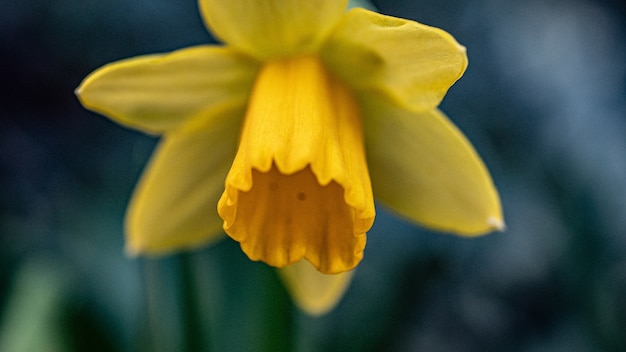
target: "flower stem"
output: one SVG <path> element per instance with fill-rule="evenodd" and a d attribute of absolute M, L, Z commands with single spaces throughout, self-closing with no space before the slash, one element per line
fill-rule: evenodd
<path fill-rule="evenodd" d="M 202 329 L 202 325 L 198 313 L 199 313 L 197 289 L 194 278 L 193 262 L 190 254 L 181 254 L 180 263 L 181 296 L 182 313 L 183 317 L 182 325 L 185 338 L 185 350 L 188 352 L 198 352 L 203 350 L 203 337 L 207 337 L 208 329 Z"/>

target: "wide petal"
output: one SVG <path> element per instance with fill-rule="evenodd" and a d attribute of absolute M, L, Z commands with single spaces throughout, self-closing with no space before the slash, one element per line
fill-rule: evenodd
<path fill-rule="evenodd" d="M 349 287 L 353 277 L 354 271 L 350 271 L 338 274 L 330 275 L 323 274 L 316 270 L 311 264 L 306 261 L 301 261 L 283 268 L 279 269 L 279 274 L 296 305 L 302 310 L 310 315 L 319 316 L 327 313 L 336 307 Z"/>
<path fill-rule="evenodd" d="M 322 272 L 329 274 L 352 270 L 362 258 L 366 233 L 372 225 L 375 213 L 372 191 L 366 161 L 360 112 L 352 92 L 341 82 L 329 74 L 316 56 L 307 56 L 266 63 L 259 75 L 249 102 L 238 151 L 226 180 L 226 189 L 218 205 L 218 212 L 224 220 L 224 230 L 234 239 L 240 242 L 243 251 L 253 260 L 261 260 L 273 266 L 283 267 L 305 258 Z"/>
<path fill-rule="evenodd" d="M 118 123 L 150 133 L 161 133 L 175 128 L 208 107 L 217 104 L 238 104 L 246 101 L 259 65 L 252 60 L 227 48 L 211 46 L 200 46 L 180 50 L 169 54 L 141 56 L 106 65 L 89 75 L 81 84 L 76 92 L 82 104 L 87 108 L 109 117 Z"/>
<path fill-rule="evenodd" d="M 225 104 L 204 112 L 189 124 L 165 136 L 152 158 L 135 191 L 128 210 L 126 223 L 128 252 L 134 254 L 158 254 L 205 244 L 223 236 L 222 221 L 219 217 L 216 210 L 218 199 L 223 191 L 225 178 L 236 151 L 237 141 L 242 118 L 244 114 L 244 106 L 239 105 Z"/>
<path fill-rule="evenodd" d="M 394 105 L 380 99 L 373 98 L 363 103 L 367 112 L 365 124 L 368 158 L 375 197 L 400 214 L 423 225 L 437 230 L 464 235 L 477 235 L 496 230 L 502 230 L 504 226 L 499 197 L 486 167 L 472 146 L 464 136 L 439 110 L 417 113 Z"/>
<path fill-rule="evenodd" d="M 214 35 L 229 45 L 260 59 L 265 59 L 296 54 L 310 53 L 316 50 L 345 11 L 348 0 L 317 0 L 313 1 L 291 0 L 239 0 L 235 1 L 221 0 L 200 0 L 199 2 L 203 17 L 208 27 Z"/>
<path fill-rule="evenodd" d="M 452 36 L 443 30 L 408 20 L 382 15 L 365 9 L 355 8 L 346 14 L 335 29 L 322 49 L 322 56 L 333 71 L 357 90 L 374 91 L 378 94 L 384 94 L 399 103 L 407 106 L 416 111 L 426 111 L 434 109 L 440 102 L 451 85 L 461 77 L 467 66 L 467 60 L 465 48 L 456 42 Z"/>

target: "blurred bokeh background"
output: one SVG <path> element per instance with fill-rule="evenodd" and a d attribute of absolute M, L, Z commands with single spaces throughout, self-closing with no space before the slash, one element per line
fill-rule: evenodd
<path fill-rule="evenodd" d="M 471 240 L 433 233 L 404 223 L 382 209 L 368 240 L 365 257 L 344 300 L 335 311 L 321 318 L 309 318 L 296 310 L 271 267 L 249 261 L 231 240 L 189 253 L 154 259 L 130 259 L 123 252 L 123 217 L 128 198 L 157 140 L 126 129 L 81 108 L 72 91 L 88 73 L 104 64 L 136 55 L 163 52 L 213 41 L 201 22 L 195 0 L 37 0 L 21 1 L 3 0 L 0 11 L 0 351 L 521 351 L 626 351 L 626 11 L 622 1 L 598 0 L 448 0 L 374 0 L 380 12 L 444 28 L 468 48 L 470 67 L 465 75 L 451 90 L 441 106 L 473 142 L 489 168 L 501 193 L 508 231 Z"/>

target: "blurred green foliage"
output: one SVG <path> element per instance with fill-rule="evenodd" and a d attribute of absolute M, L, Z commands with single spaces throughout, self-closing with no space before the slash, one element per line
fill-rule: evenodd
<path fill-rule="evenodd" d="M 470 65 L 466 75 L 452 88 L 442 106 L 476 146 L 492 172 L 502 196 L 508 232 L 471 240 L 431 233 L 402 222 L 382 209 L 368 240 L 365 258 L 345 299 L 335 311 L 322 318 L 309 318 L 295 309 L 271 267 L 249 261 L 231 240 L 189 253 L 160 258 L 127 258 L 123 251 L 123 216 L 128 197 L 157 140 L 118 126 L 81 108 L 72 93 L 83 77 L 101 65 L 122 58 L 213 42 L 203 27 L 194 1 L 154 0 L 121 1 L 67 0 L 53 2 L 37 0 L 3 4 L 0 14 L 0 117 L 0 351 L 454 351 L 626 351 L 626 79 L 625 14 L 622 2 L 579 0 L 555 1 L 436 1 L 382 0 L 373 2 L 381 12 L 444 28 L 468 48 Z"/>

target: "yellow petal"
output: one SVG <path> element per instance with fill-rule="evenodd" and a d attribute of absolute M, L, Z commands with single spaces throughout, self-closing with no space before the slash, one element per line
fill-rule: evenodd
<path fill-rule="evenodd" d="M 354 271 L 331 275 L 323 274 L 319 272 L 309 263 L 305 261 L 301 261 L 283 268 L 279 269 L 279 274 L 296 305 L 302 310 L 310 315 L 319 316 L 327 313 L 335 308 L 349 287 L 352 280 Z"/>
<path fill-rule="evenodd" d="M 463 73 L 467 66 L 467 59 L 464 47 L 457 43 L 453 37 L 445 31 L 412 21 L 381 15 L 368 10 L 356 8 L 348 12 L 334 31 L 322 50 L 322 56 L 334 72 L 356 89 L 381 93 L 417 111 L 433 110 L 440 102 L 449 88 Z"/>
<path fill-rule="evenodd" d="M 320 44 L 345 11 L 348 0 L 317 0 L 313 1 L 291 0 L 239 0 L 235 1 L 221 0 L 199 0 L 200 7 L 208 28 L 220 39 L 229 45 L 260 59 L 265 59 L 313 52 Z"/>
<path fill-rule="evenodd" d="M 472 146 L 458 129 L 438 110 L 422 113 L 416 113 L 376 99 L 370 99 L 363 110 L 368 112 L 365 121 L 369 162 L 373 185 L 376 198 L 402 215 L 433 229 L 465 235 L 477 235 L 496 230 L 502 230 L 504 226 L 499 197 L 488 171 Z"/>
<path fill-rule="evenodd" d="M 246 101 L 258 68 L 257 64 L 248 58 L 222 47 L 202 46 L 182 50 L 163 55 L 152 55 L 133 58 L 106 65 L 94 72 L 85 79 L 77 90 L 77 94 L 82 104 L 89 109 L 107 116 L 121 124 L 151 133 L 160 133 L 173 129 L 211 105 L 225 103 L 235 105 Z"/>
<path fill-rule="evenodd" d="M 282 267 L 297 262 L 304 257 L 323 273 L 337 273 L 352 269 L 362 258 L 366 232 L 371 227 L 375 213 L 370 181 L 365 158 L 361 120 L 355 99 L 344 84 L 330 76 L 316 57 L 308 56 L 266 63 L 260 72 L 249 103 L 239 148 L 226 182 L 226 189 L 218 205 L 218 210 L 224 221 L 224 229 L 231 237 L 240 242 L 243 250 L 252 260 L 261 260 L 273 266 Z"/>
<path fill-rule="evenodd" d="M 244 112 L 244 107 L 235 105 L 219 105 L 208 111 L 203 112 L 201 116 L 179 130 L 166 134 L 145 171 L 132 198 L 127 215 L 127 251 L 132 254 L 159 254 L 206 244 L 222 236 L 222 222 L 216 211 L 217 202 L 223 190 L 223 183 L 235 153 L 240 126 Z"/>

